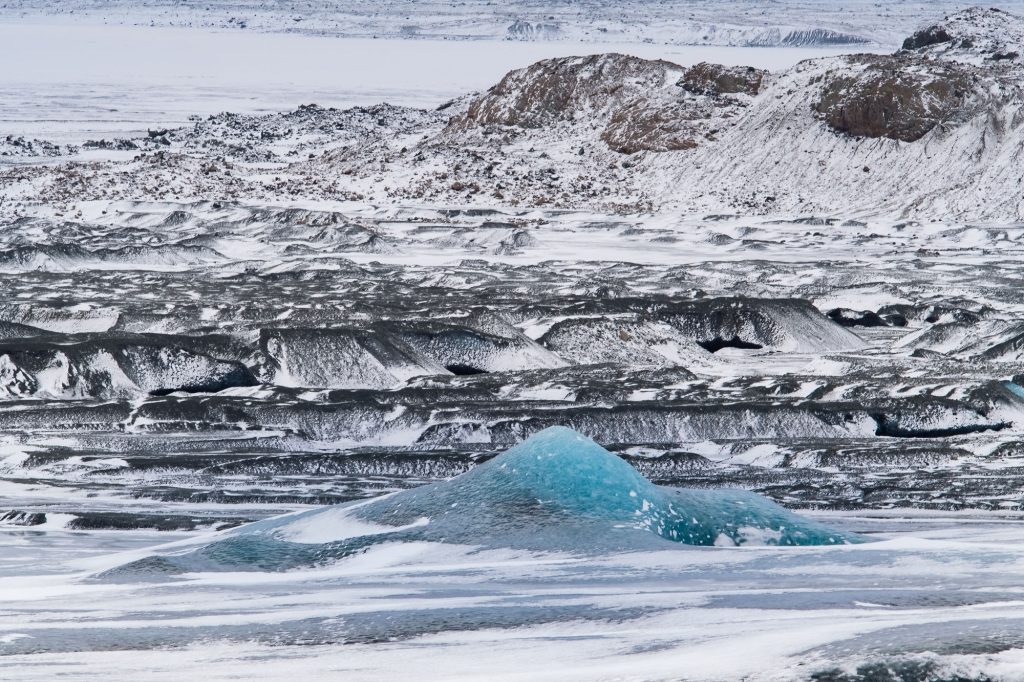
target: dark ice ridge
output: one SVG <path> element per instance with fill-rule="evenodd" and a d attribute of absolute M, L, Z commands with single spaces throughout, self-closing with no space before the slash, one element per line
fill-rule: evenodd
<path fill-rule="evenodd" d="M 706 356 L 723 348 L 782 349 L 815 352 L 861 348 L 864 341 L 830 320 L 805 301 L 738 298 L 682 301 L 619 298 L 601 302 L 552 301 L 545 312 L 530 304 L 519 304 L 512 315 L 569 313 L 535 341 L 527 337 L 497 311 L 482 308 L 468 313 L 455 309 L 448 320 L 394 312 L 394 319 L 373 319 L 361 311 L 317 317 L 327 325 L 314 327 L 314 318 L 297 309 L 283 320 L 268 313 L 247 321 L 250 309 L 218 310 L 216 322 L 231 314 L 237 320 L 221 334 L 189 315 L 188 309 L 155 315 L 111 310 L 107 331 L 88 334 L 60 332 L 94 322 L 94 310 L 49 309 L 45 306 L 0 305 L 0 336 L 0 391 L 5 398 L 98 399 L 176 392 L 209 392 L 261 383 L 286 387 L 391 389 L 417 377 L 468 375 L 598 364 L 667 365 L 667 360 L 650 347 L 668 340 L 693 356 Z M 169 334 L 131 331 L 163 328 L 181 332 Z M 377 310 L 375 315 L 390 316 L 388 310 Z"/>
<path fill-rule="evenodd" d="M 0 459 L 4 479 L 196 505 L 196 523 L 239 522 L 276 511 L 205 509 L 213 503 L 323 504 L 349 501 L 451 477 L 550 426 L 565 425 L 599 441 L 661 484 L 748 487 L 792 506 L 823 507 L 925 506 L 938 509 L 1015 506 L 1021 485 L 1016 427 L 1021 404 L 1018 273 L 1013 263 L 977 265 L 995 239 L 1004 255 L 1016 252 L 1002 230 L 965 226 L 936 232 L 937 250 L 976 239 L 947 258 L 907 255 L 914 236 L 811 219 L 769 224 L 712 216 L 692 229 L 725 238 L 723 260 L 683 265 L 544 260 L 551 239 L 609 239 L 636 254 L 672 231 L 614 219 L 580 224 L 578 216 L 488 209 L 394 209 L 371 219 L 336 212 L 203 202 L 171 205 L 121 204 L 100 221 L 25 220 L 0 234 L 5 249 L 24 254 L 36 246 L 45 257 L 7 260 L 12 276 L 0 280 L 0 427 L 26 456 Z M 65 513 L 118 527 L 166 527 L 160 514 L 135 508 L 120 512 L 69 499 L 52 507 L 12 500 L 3 513 Z M 815 262 L 824 229 L 852 249 L 877 255 L 877 263 Z M 745 242 L 785 247 L 796 261 L 733 257 Z M 438 253 L 445 260 L 412 263 L 409 253 Z"/>

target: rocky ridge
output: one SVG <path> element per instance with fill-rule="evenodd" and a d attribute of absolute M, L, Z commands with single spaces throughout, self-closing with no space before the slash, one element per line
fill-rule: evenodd
<path fill-rule="evenodd" d="M 383 105 L 342 111 L 307 106 L 290 113 L 261 116 L 219 115 L 178 130 L 154 131 L 140 140 L 95 141 L 85 146 L 111 152 L 111 159 L 92 161 L 67 155 L 77 152 L 37 141 L 7 145 L 15 150 L 44 149 L 47 163 L 0 167 L 0 215 L 17 218 L 42 201 L 72 214 L 77 200 L 185 200 L 192 199 L 317 200 L 572 208 L 627 214 L 663 209 L 713 213 L 894 215 L 906 218 L 1012 222 L 1024 216 L 1019 163 L 1024 142 L 1021 50 L 1024 19 L 995 9 L 970 9 L 918 30 L 893 55 L 861 54 L 805 61 L 783 74 L 701 63 L 691 68 L 619 54 L 550 59 L 510 73 L 488 91 L 455 100 L 432 112 Z"/>
<path fill-rule="evenodd" d="M 500 82 L 470 104 L 466 112 L 453 118 L 444 131 L 455 142 L 476 131 L 482 136 L 509 134 L 508 129 L 563 129 L 566 134 L 593 143 L 590 132 L 598 131 L 598 139 L 614 151 L 629 155 L 642 151 L 660 152 L 695 148 L 704 140 L 710 138 L 747 104 L 746 98 L 756 95 L 766 72 L 752 68 L 732 68 L 703 63 L 687 69 L 663 60 L 651 61 L 618 53 L 575 58 L 548 59 L 508 74 Z"/>

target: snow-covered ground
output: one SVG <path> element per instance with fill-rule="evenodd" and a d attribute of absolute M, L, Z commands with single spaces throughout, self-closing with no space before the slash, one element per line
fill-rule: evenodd
<path fill-rule="evenodd" d="M 906 514 L 851 517 L 830 514 L 822 520 L 874 535 L 880 542 L 836 548 L 692 548 L 589 557 L 510 550 L 479 550 L 457 545 L 391 543 L 331 565 L 281 573 L 198 573 L 166 581 L 114 583 L 83 580 L 83 575 L 142 554 L 136 549 L 103 559 L 82 558 L 59 565 L 63 574 L 4 579 L 0 591 L 0 677 L 19 680 L 86 679 L 178 680 L 183 678 L 277 680 L 298 676 L 372 682 L 414 676 L 435 680 L 579 681 L 666 680 L 733 681 L 846 680 L 1020 680 L 1023 673 L 1021 600 L 1024 542 L 1019 519 Z M 95 533 L 0 532 L 7 564 L 42 542 L 74 555 L 82 544 L 106 542 Z M 868 677 L 874 671 L 889 669 L 889 677 Z"/>

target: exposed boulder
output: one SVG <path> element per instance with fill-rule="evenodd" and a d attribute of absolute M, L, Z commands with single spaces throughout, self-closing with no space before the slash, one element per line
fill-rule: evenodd
<path fill-rule="evenodd" d="M 688 69 L 684 75 L 681 82 L 682 87 L 691 93 L 704 95 L 739 94 L 757 95 L 760 90 L 766 71 L 747 66 L 733 67 L 703 62 Z"/>
<path fill-rule="evenodd" d="M 915 50 L 938 44 L 952 41 L 954 39 L 943 26 L 936 25 L 921 29 L 905 39 L 902 46 L 903 50 Z"/>
<path fill-rule="evenodd" d="M 965 118 L 973 112 L 968 99 L 977 79 L 969 66 L 897 55 L 892 56 L 860 55 L 849 59 L 848 65 L 861 68 L 829 73 L 814 108 L 828 125 L 838 131 L 859 137 L 878 138 L 882 137 L 914 143 L 942 122 Z"/>
<path fill-rule="evenodd" d="M 841 59 L 842 68 L 830 70 L 823 79 L 823 86 L 813 108 L 831 128 L 856 137 L 885 138 L 907 142 L 917 141 L 940 124 L 958 125 L 981 113 L 992 112 L 1014 99 L 1019 90 L 1020 76 L 1013 64 L 1024 47 L 1024 24 L 1019 17 L 996 9 L 973 8 L 946 17 L 940 22 L 920 29 L 905 40 L 901 50 L 892 55 L 855 55 Z"/>
<path fill-rule="evenodd" d="M 157 148 L 149 136 L 130 141 L 145 152 L 128 161 L 68 165 L 24 164 L 0 171 L 11 198 L 0 210 L 13 216 L 14 205 L 134 199 L 159 200 L 174 196 L 248 197 L 271 202 L 344 198 L 378 204 L 490 205 L 598 210 L 613 213 L 641 213 L 663 208 L 714 214 L 844 215 L 881 213 L 910 218 L 954 218 L 974 222 L 1019 222 L 1024 213 L 1018 172 L 1024 147 L 1024 24 L 1019 17 L 993 9 L 961 11 L 916 32 L 896 54 L 839 56 L 807 60 L 769 78 L 759 69 L 702 64 L 691 67 L 617 54 L 550 59 L 510 73 L 483 95 L 465 95 L 433 111 L 384 106 L 339 111 L 306 106 L 292 113 L 263 116 L 218 115 L 166 133 L 171 146 Z M 174 268 L 218 260 L 218 239 L 211 237 L 203 243 L 150 244 L 130 252 L 94 249 L 84 240 L 11 243 L 0 257 L 0 266 L 13 271 L 82 269 L 107 260 L 119 266 L 153 262 Z M 349 251 L 384 254 L 395 247 L 386 234 L 323 212 L 297 211 L 279 226 L 298 235 L 287 253 Z M 765 35 L 765 45 L 852 42 L 842 35 L 802 30 Z M 238 163 L 290 162 L 269 178 L 264 171 Z M 538 24 L 519 23 L 513 34 L 528 35 Z M 519 247 L 512 243 L 493 246 L 504 254 Z"/>
<path fill-rule="evenodd" d="M 940 21 L 921 28 L 906 39 L 902 45 L 903 51 L 913 51 L 935 57 L 944 57 L 966 61 L 972 58 L 997 60 L 1015 52 L 1019 53 L 1024 40 L 1024 30 L 1019 16 L 994 8 L 973 7 L 945 17 Z"/>

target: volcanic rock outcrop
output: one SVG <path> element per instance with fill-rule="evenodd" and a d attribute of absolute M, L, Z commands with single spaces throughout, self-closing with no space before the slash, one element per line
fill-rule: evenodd
<path fill-rule="evenodd" d="M 41 201 L 68 211 L 81 201 L 150 200 L 346 200 L 385 203 L 572 208 L 634 214 L 663 209 L 716 214 L 879 215 L 978 222 L 1016 222 L 1024 218 L 1020 168 L 1024 146 L 1024 19 L 995 9 L 969 9 L 920 28 L 892 54 L 858 54 L 807 60 L 771 76 L 760 69 L 702 63 L 691 67 L 619 54 L 548 59 L 512 72 L 483 94 L 468 94 L 430 112 L 384 105 L 343 111 L 306 106 L 294 112 L 264 116 L 221 115 L 154 137 L 87 143 L 82 149 L 138 149 L 130 160 L 60 161 L 78 152 L 56 146 L 19 146 L 18 156 L 35 154 L 42 163 L 0 168 L 0 218 L 20 219 Z M 380 236 L 340 227 L 323 236 L 328 241 L 364 240 L 363 252 L 384 253 L 391 247 Z M 13 253 L 2 260 L 37 258 L 50 269 L 67 255 Z M 209 257 L 199 252 L 177 255 L 178 260 Z M 272 174 L 258 164 L 275 164 Z"/>
<path fill-rule="evenodd" d="M 746 104 L 742 97 L 756 96 L 765 72 L 751 67 L 733 68 L 701 63 L 689 69 L 663 60 L 650 60 L 613 53 L 589 56 L 548 59 L 509 73 L 485 94 L 471 103 L 466 113 L 453 119 L 449 126 L 451 132 L 493 126 L 534 129 L 570 123 L 600 129 L 600 139 L 612 150 L 628 154 L 640 151 L 664 151 L 692 149 Z"/>
<path fill-rule="evenodd" d="M 1017 47 L 1021 37 L 1021 20 L 1013 15 L 997 10 L 971 9 L 920 30 L 904 40 L 903 49 L 892 55 L 855 55 L 842 60 L 843 69 L 830 70 L 823 79 L 825 84 L 814 107 L 828 125 L 836 130 L 857 136 L 915 142 L 939 125 L 951 127 L 967 121 L 974 115 L 997 112 L 1000 108 L 1019 99 L 1020 69 L 1015 63 L 1019 54 Z"/>

